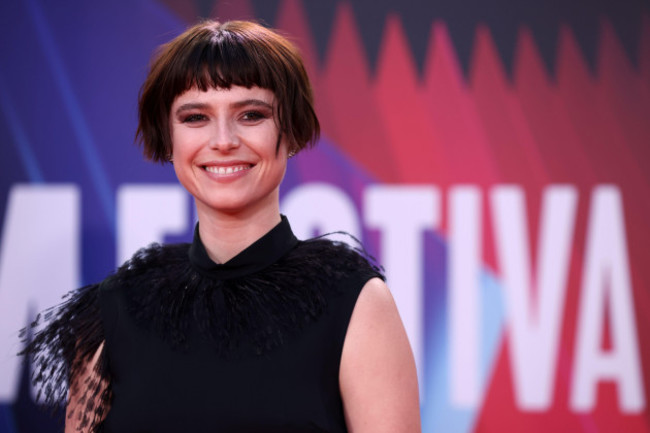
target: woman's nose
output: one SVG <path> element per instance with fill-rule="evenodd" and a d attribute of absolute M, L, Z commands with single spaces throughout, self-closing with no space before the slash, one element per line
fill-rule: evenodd
<path fill-rule="evenodd" d="M 210 140 L 210 148 L 224 152 L 230 151 L 240 146 L 239 138 L 235 127 L 227 121 L 223 120 L 215 123 Z"/>

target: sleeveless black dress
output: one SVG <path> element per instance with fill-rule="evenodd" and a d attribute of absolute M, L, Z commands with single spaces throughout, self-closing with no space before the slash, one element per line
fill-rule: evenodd
<path fill-rule="evenodd" d="M 76 377 L 104 340 L 105 344 L 95 374 L 102 380 L 84 384 L 86 408 L 71 415 L 83 418 L 97 432 L 212 432 L 235 433 L 347 432 L 338 382 L 341 354 L 347 327 L 360 290 L 371 277 L 384 277 L 364 256 L 347 245 L 323 239 L 297 241 L 285 217 L 281 223 L 226 264 L 216 264 L 210 260 L 196 230 L 193 243 L 163 246 L 154 245 L 142 250 L 104 282 L 73 292 L 65 303 L 51 314 L 47 327 L 37 333 L 25 352 L 34 354 L 34 383 L 46 383 L 45 398 L 50 403 L 65 400 L 67 377 Z"/>

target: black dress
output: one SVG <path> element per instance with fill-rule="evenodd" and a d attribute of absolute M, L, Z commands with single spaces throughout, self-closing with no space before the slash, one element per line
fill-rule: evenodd
<path fill-rule="evenodd" d="M 338 382 L 341 353 L 348 324 L 361 288 L 371 277 L 383 278 L 378 269 L 351 247 L 324 239 L 297 241 L 285 217 L 276 227 L 224 265 L 210 261 L 198 235 L 198 226 L 192 244 L 156 245 L 142 250 L 103 283 L 75 291 L 28 347 L 28 352 L 36 353 L 35 381 L 61 386 L 68 375 L 78 375 L 84 364 L 76 360 L 91 358 L 103 340 L 106 343 L 96 372 L 108 386 L 95 382 L 84 386 L 89 404 L 85 412 L 72 415 L 86 417 L 98 432 L 247 432 L 347 432 Z M 50 402 L 64 397 L 60 390 L 45 395 Z M 51 375 L 52 365 L 59 365 Z"/>

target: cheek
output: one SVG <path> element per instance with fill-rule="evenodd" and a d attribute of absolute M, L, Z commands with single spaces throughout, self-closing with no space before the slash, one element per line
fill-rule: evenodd
<path fill-rule="evenodd" d="M 175 157 L 179 155 L 179 148 L 178 144 L 181 140 L 181 139 L 178 132 L 176 128 L 172 127 L 170 131 L 170 137 L 171 149 L 172 153 Z"/>
<path fill-rule="evenodd" d="M 176 128 L 171 134 L 172 151 L 176 160 L 181 157 L 186 158 L 192 154 L 198 147 L 196 144 L 200 142 L 200 138 L 197 133 L 188 129 Z"/>
<path fill-rule="evenodd" d="M 179 127 L 172 127 L 170 133 L 170 137 L 172 146 L 172 150 L 176 151 L 177 149 L 178 151 L 184 141 L 184 135 L 182 131 L 181 131 Z"/>
<path fill-rule="evenodd" d="M 180 154 L 174 156 L 173 165 L 174 171 L 179 182 L 187 189 L 186 180 L 189 177 L 187 171 L 186 165 L 182 161 L 183 156 Z"/>
<path fill-rule="evenodd" d="M 192 147 L 193 141 L 189 135 L 188 131 L 184 131 L 180 128 L 174 128 L 170 134 L 174 169 L 176 176 L 183 186 L 188 187 L 187 183 L 191 177 L 191 172 L 193 169 L 194 151 Z"/>

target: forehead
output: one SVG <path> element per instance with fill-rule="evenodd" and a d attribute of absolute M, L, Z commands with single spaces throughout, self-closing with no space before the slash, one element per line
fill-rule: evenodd
<path fill-rule="evenodd" d="M 229 88 L 219 88 L 211 87 L 203 91 L 197 87 L 193 87 L 178 95 L 173 102 L 172 107 L 191 102 L 199 102 L 209 104 L 228 104 L 240 102 L 248 100 L 255 100 L 264 102 L 270 105 L 274 104 L 276 99 L 274 93 L 270 90 L 256 86 L 248 87 L 234 85 Z"/>

